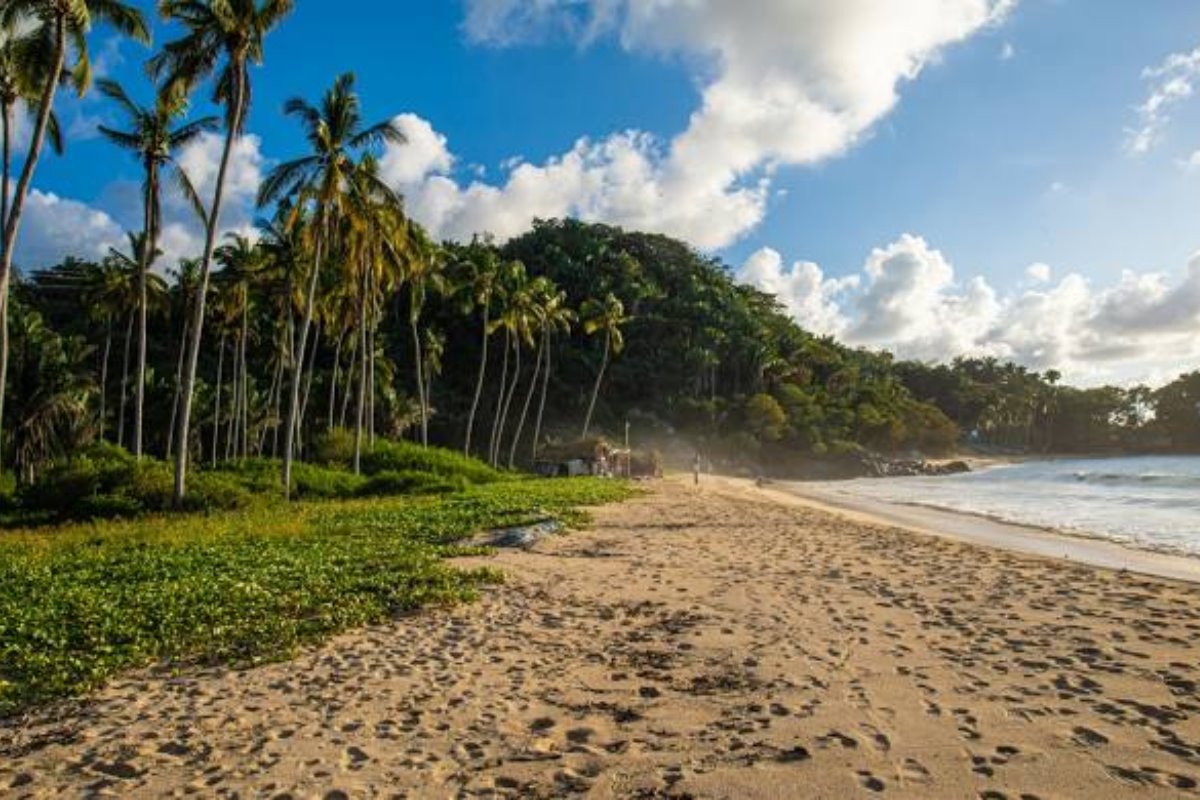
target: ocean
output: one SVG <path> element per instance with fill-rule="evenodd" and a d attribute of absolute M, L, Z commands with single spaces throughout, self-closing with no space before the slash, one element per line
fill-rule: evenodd
<path fill-rule="evenodd" d="M 1134 547 L 1200 556 L 1200 456 L 1150 456 L 1138 457 L 1047 460 L 989 467 L 970 473 L 951 476 L 855 480 L 821 485 L 826 494 L 943 509 L 1074 534 L 1106 539 Z"/>

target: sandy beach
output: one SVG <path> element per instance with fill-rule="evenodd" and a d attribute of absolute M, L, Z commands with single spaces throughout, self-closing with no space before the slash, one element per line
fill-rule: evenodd
<path fill-rule="evenodd" d="M 144 672 L 127 676 L 86 701 L 63 704 L 0 727 L 0 794 L 13 798 L 54 796 L 351 798 L 388 797 L 838 798 L 864 796 L 1002 799 L 1200 797 L 1200 586 L 1086 566 L 901 530 L 824 510 L 781 492 L 713 478 L 699 488 L 668 480 L 630 503 L 596 509 L 592 527 L 540 543 L 533 552 L 504 552 L 485 560 L 511 577 L 474 605 L 426 612 L 342 637 L 291 661 L 246 671 Z"/>

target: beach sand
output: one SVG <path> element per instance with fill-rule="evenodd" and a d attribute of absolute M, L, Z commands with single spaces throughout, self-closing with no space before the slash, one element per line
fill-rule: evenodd
<path fill-rule="evenodd" d="M 189 671 L 177 678 L 145 672 L 125 677 L 84 702 L 64 704 L 0 729 L 0 795 L 17 798 L 106 792 L 121 797 L 445 797 L 464 796 L 684 798 L 826 797 L 1019 798 L 1200 797 L 1200 588 L 907 532 L 837 515 L 744 482 L 707 479 L 699 488 L 668 480 L 630 503 L 597 509 L 593 527 L 486 560 L 512 576 L 475 605 L 430 611 L 341 637 L 292 661 L 245 671 Z"/>

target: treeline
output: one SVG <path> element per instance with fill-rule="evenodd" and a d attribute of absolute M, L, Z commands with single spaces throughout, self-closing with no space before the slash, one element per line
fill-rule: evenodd
<path fill-rule="evenodd" d="M 305 150 L 271 170 L 259 190 L 257 236 L 221 236 L 227 159 L 247 127 L 252 66 L 264 62 L 266 40 L 293 9 L 290 0 L 160 2 L 169 40 L 146 61 L 153 99 L 144 105 L 116 82 L 98 84 L 124 124 L 99 131 L 143 171 L 143 226 L 128 236 L 128 246 L 94 262 L 74 260 L 20 277 L 11 267 L 24 207 L 42 151 L 65 144 L 51 109 L 59 90 L 89 91 L 88 34 L 97 20 L 143 42 L 150 37 L 140 11 L 121 2 L 13 0 L 0 6 L 0 94 L 6 153 L 16 109 L 34 121 L 23 151 L 4 161 L 0 230 L 0 461 L 28 483 L 98 440 L 173 463 L 175 504 L 186 498 L 189 465 L 214 466 L 259 456 L 279 459 L 284 493 L 293 490 L 293 459 L 310 458 L 316 440 L 347 430 L 349 465 L 356 474 L 378 438 L 403 438 L 449 446 L 498 466 L 527 466 L 547 441 L 633 433 L 642 441 L 682 440 L 726 457 L 762 462 L 851 451 L 945 453 L 960 443 L 1044 451 L 1138 446 L 1197 448 L 1196 375 L 1158 391 L 1058 387 L 1056 377 L 990 361 L 964 360 L 942 368 L 894 362 L 888 354 L 854 350 L 799 329 L 771 296 L 735 283 L 724 265 L 671 238 L 567 220 L 537 222 L 529 233 L 501 246 L 481 237 L 468 244 L 436 243 L 405 213 L 404 202 L 379 175 L 380 149 L 405 144 L 396 123 L 364 121 L 353 75 L 342 75 L 319 99 L 290 99 L 282 111 L 300 128 Z M 165 193 L 174 191 L 195 213 L 205 244 L 197 260 L 164 264 L 159 244 Z M 221 133 L 224 150 L 210 197 L 201 197 L 175 159 L 181 149 L 206 132 Z M 204 89 L 219 115 L 188 120 L 189 103 Z"/>
<path fill-rule="evenodd" d="M 535 445 L 603 432 L 620 439 L 628 422 L 636 440 L 660 441 L 674 434 L 706 449 L 757 459 L 842 452 L 860 447 L 885 452 L 946 453 L 963 444 L 1012 452 L 1101 452 L 1119 450 L 1195 450 L 1200 444 L 1200 372 L 1188 375 L 1160 389 L 1062 386 L 1055 372 L 1040 373 L 991 359 L 959 359 L 945 366 L 895 361 L 885 353 L 855 350 L 799 329 L 771 296 L 735 283 L 725 266 L 668 237 L 567 220 L 538 222 L 531 232 L 500 247 L 488 242 L 434 245 L 409 223 L 425 254 L 420 269 L 376 278 L 378 289 L 350 274 L 318 286 L 308 358 L 302 372 L 298 453 L 323 432 L 348 428 L 365 447 L 376 437 L 404 437 L 466 450 L 500 466 L 526 466 L 535 458 Z M 10 461 L 27 475 L 99 438 L 131 448 L 137 311 L 136 258 L 116 251 L 98 263 L 71 260 L 18 281 L 15 295 L 6 429 L 12 431 Z M 205 325 L 210 344 L 200 355 L 191 454 L 202 465 L 251 456 L 281 457 L 287 367 L 302 307 L 295 277 L 294 248 L 276 223 L 264 221 L 258 242 L 233 236 L 219 249 Z M 197 280 L 196 264 L 186 261 L 167 280 L 150 280 L 145 420 L 146 452 L 166 458 L 172 450 L 179 406 L 184 334 Z"/>
<path fill-rule="evenodd" d="M 1105 386 L 1085 389 L 1061 385 L 1061 374 L 1054 370 L 1038 372 L 992 358 L 958 358 L 950 364 L 930 365 L 911 362 L 898 363 L 895 371 L 913 395 L 939 406 L 964 432 L 965 443 L 1018 452 L 1046 453 L 1161 452 L 1200 452 L 1200 371 L 1185 374 L 1161 388 Z"/>

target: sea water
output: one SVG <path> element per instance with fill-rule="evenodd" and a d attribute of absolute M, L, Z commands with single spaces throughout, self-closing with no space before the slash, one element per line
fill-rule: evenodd
<path fill-rule="evenodd" d="M 927 506 L 1082 535 L 1110 539 L 1131 546 L 1200 556 L 1200 456 L 1148 456 L 1140 457 L 1046 460 L 983 468 L 975 472 L 950 476 L 852 480 L 822 486 L 830 493 L 895 503 Z"/>

